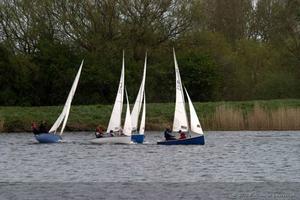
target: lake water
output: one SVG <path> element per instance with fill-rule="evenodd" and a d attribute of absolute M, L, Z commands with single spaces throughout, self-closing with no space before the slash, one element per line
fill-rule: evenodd
<path fill-rule="evenodd" d="M 127 198 L 166 199 L 180 198 L 185 199 L 201 198 L 206 199 L 263 199 L 299 199 L 300 181 L 300 132 L 293 131 L 277 132 L 206 132 L 206 146 L 160 146 L 155 143 L 162 138 L 162 134 L 155 132 L 146 133 L 146 145 L 90 145 L 89 140 L 94 138 L 93 133 L 66 133 L 63 137 L 66 142 L 57 144 L 37 144 L 32 135 L 27 133 L 18 133 L 0 134 L 0 199 L 88 199 L 99 199 L 99 197 L 111 199 Z"/>

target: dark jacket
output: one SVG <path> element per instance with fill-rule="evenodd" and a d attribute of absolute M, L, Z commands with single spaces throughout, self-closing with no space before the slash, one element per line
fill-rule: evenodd
<path fill-rule="evenodd" d="M 165 139 L 168 140 L 175 140 L 176 139 L 172 134 L 171 136 L 171 132 L 168 130 L 167 129 L 164 133 Z"/>
<path fill-rule="evenodd" d="M 46 124 L 41 123 L 43 124 L 40 124 L 39 128 L 39 132 L 42 133 L 48 133 L 48 131 L 45 125 Z"/>
<path fill-rule="evenodd" d="M 40 134 L 39 130 L 36 128 L 32 128 L 32 133 L 33 131 L 34 135 L 36 135 Z"/>
<path fill-rule="evenodd" d="M 103 133 L 97 132 L 95 132 L 96 139 L 97 138 L 102 138 L 104 136 Z"/>

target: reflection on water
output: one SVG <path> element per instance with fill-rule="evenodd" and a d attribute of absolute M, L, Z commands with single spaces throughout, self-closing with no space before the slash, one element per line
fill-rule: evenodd
<path fill-rule="evenodd" d="M 259 182 L 263 181 L 290 182 L 300 182 L 300 132 L 267 132 L 206 132 L 206 146 L 159 146 L 155 144 L 163 136 L 156 132 L 146 133 L 147 144 L 141 145 L 92 145 L 88 141 L 94 137 L 93 133 L 68 133 L 64 135 L 65 142 L 60 144 L 37 144 L 31 134 L 13 133 L 0 135 L 0 182 L 35 182 L 39 181 L 48 182 L 177 182 Z"/>

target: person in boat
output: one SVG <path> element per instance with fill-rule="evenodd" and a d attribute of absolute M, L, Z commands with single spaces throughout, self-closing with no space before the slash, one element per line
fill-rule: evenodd
<path fill-rule="evenodd" d="M 48 133 L 48 131 L 46 127 L 46 122 L 44 121 L 43 120 L 40 124 L 39 128 L 39 132 L 42 133 Z"/>
<path fill-rule="evenodd" d="M 176 139 L 171 133 L 171 132 L 170 128 L 166 128 L 165 133 L 164 131 L 165 140 L 176 140 Z"/>
<path fill-rule="evenodd" d="M 31 125 L 31 128 L 34 135 L 36 135 L 40 134 L 40 133 L 37 127 L 36 123 L 33 122 Z"/>
<path fill-rule="evenodd" d="M 104 137 L 103 129 L 101 127 L 97 127 L 96 130 L 95 134 L 96 138 L 100 138 Z"/>
<path fill-rule="evenodd" d="M 120 128 L 119 133 L 120 136 L 126 136 L 124 133 L 122 128 Z"/>
<path fill-rule="evenodd" d="M 179 132 L 179 139 L 186 139 L 186 134 L 180 130 L 179 130 L 178 134 Z"/>
<path fill-rule="evenodd" d="M 109 135 L 110 137 L 114 137 L 115 136 L 113 130 L 110 130 Z"/>

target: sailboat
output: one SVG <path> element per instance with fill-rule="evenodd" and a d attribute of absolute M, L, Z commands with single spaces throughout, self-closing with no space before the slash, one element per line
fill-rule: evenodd
<path fill-rule="evenodd" d="M 61 113 L 51 128 L 48 133 L 43 133 L 35 135 L 36 140 L 41 143 L 56 143 L 62 140 L 61 134 L 62 135 L 66 126 L 70 111 L 72 101 L 75 94 L 80 77 L 82 69 L 83 63 L 85 61 L 82 61 L 79 69 L 76 76 L 68 96 L 63 109 Z M 60 126 L 61 126 L 60 132 L 58 134 L 57 131 Z"/>
<path fill-rule="evenodd" d="M 147 58 L 147 53 L 146 53 L 144 65 L 143 77 L 135 103 L 131 114 L 132 122 L 132 131 L 134 132 L 131 137 L 132 141 L 136 143 L 143 143 L 144 139 L 145 123 L 146 107 L 145 92 L 145 80 L 146 76 Z M 138 123 L 139 115 L 142 108 L 142 114 L 141 119 L 139 132 L 138 129 Z"/>
<path fill-rule="evenodd" d="M 117 94 L 114 105 L 113 109 L 108 126 L 107 131 L 107 135 L 111 135 L 111 134 L 115 135 L 113 137 L 111 136 L 98 138 L 91 140 L 91 143 L 98 144 L 130 144 L 131 142 L 132 125 L 128 97 L 127 92 L 124 86 L 125 73 L 125 69 L 124 52 L 123 53 L 122 70 Z M 121 118 L 123 106 L 124 91 L 125 89 L 126 96 L 127 104 L 125 121 L 124 126 L 122 131 L 121 121 Z M 123 135 L 120 134 L 122 133 Z"/>
<path fill-rule="evenodd" d="M 187 114 L 185 107 L 185 102 L 184 93 L 182 85 L 181 78 L 176 57 L 175 50 L 173 49 L 174 62 L 175 66 L 176 82 L 176 97 L 175 110 L 173 124 L 173 133 L 176 133 L 180 131 L 187 133 L 188 133 L 188 137 L 184 139 L 166 140 L 157 142 L 157 144 L 166 145 L 204 145 L 205 143 L 203 131 L 199 120 L 192 102 L 186 89 L 185 87 L 185 92 L 187 96 L 189 106 L 190 116 L 190 128 L 189 126 Z"/>

